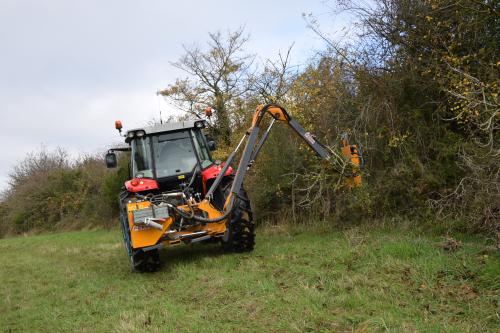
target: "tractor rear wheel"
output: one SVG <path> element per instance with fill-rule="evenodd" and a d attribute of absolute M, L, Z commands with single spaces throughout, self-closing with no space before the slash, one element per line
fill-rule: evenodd
<path fill-rule="evenodd" d="M 235 201 L 235 205 L 236 207 L 231 215 L 226 222 L 226 231 L 224 236 L 220 238 L 223 249 L 227 252 L 247 252 L 253 250 L 255 243 L 255 236 L 254 229 L 255 225 L 253 221 L 249 200 L 245 190 L 242 187 Z M 233 179 L 229 178 L 221 188 L 222 196 L 225 202 L 231 191 Z"/>

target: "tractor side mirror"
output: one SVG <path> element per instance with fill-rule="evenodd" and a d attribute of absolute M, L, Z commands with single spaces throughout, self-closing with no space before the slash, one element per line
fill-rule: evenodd
<path fill-rule="evenodd" d="M 217 148 L 217 143 L 215 137 L 211 137 L 211 136 L 206 138 L 207 140 L 208 146 L 210 151 L 215 151 L 219 148 Z"/>
<path fill-rule="evenodd" d="M 117 166 L 117 161 L 115 153 L 111 152 L 112 153 L 107 153 L 105 157 L 105 161 L 106 161 L 107 168 L 116 168 Z"/>

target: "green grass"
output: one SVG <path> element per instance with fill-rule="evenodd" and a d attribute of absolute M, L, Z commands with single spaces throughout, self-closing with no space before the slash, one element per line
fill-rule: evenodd
<path fill-rule="evenodd" d="M 0 331 L 79 331 L 230 332 L 353 332 L 499 332 L 500 278 L 499 255 L 488 248 L 463 238 L 463 248 L 450 253 L 434 244 L 442 239 L 416 235 L 406 230 L 362 231 L 336 231 L 318 228 L 307 231 L 287 229 L 291 237 L 279 229 L 260 228 L 256 248 L 252 253 L 224 254 L 219 244 L 181 246 L 160 250 L 163 269 L 155 274 L 132 274 L 119 231 L 74 232 L 52 235 L 0 240 Z"/>

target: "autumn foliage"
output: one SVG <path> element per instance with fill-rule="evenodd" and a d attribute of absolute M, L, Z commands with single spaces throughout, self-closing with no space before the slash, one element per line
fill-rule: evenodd
<path fill-rule="evenodd" d="M 235 31 L 209 33 L 208 44 L 185 44 L 185 52 L 174 65 L 187 73 L 158 93 L 173 105 L 185 111 L 188 118 L 202 118 L 206 107 L 211 107 L 214 113 L 208 131 L 219 139 L 219 149 L 215 154 L 217 158 L 225 158 L 234 149 L 249 126 L 253 111 L 257 105 L 271 102 L 283 105 L 297 121 L 335 152 L 339 153 L 343 133 L 348 132 L 352 144 L 356 144 L 365 156 L 366 168 L 363 172 L 363 187 L 347 189 L 343 177 L 331 173 L 283 124 L 276 124 L 256 163 L 249 172 L 245 182 L 250 196 L 257 221 L 298 223 L 317 219 L 342 226 L 364 223 L 386 218 L 425 225 L 442 231 L 453 230 L 481 232 L 498 242 L 500 238 L 500 192 L 499 81 L 500 3 L 492 0 L 378 0 L 373 2 L 338 0 L 325 3 L 331 14 L 343 15 L 347 20 L 346 27 L 337 33 L 325 33 L 313 14 L 303 16 L 310 29 L 325 41 L 325 49 L 317 50 L 307 63 L 297 66 L 290 61 L 290 49 L 278 55 L 277 59 L 257 62 L 255 55 L 244 50 L 247 37 L 241 27 Z M 91 185 L 82 185 L 81 190 L 91 194 L 97 193 Z M 70 170 L 84 170 L 87 162 L 72 165 Z M 62 165 L 54 170 L 61 176 L 69 166 Z M 49 212 L 39 219 L 53 220 L 57 218 Z M 4 202 L 19 191 L 12 187 Z M 29 213 L 31 209 L 21 202 L 22 212 Z M 76 175 L 75 186 L 81 186 L 81 175 Z M 12 222 L 20 213 L 9 212 Z M 87 208 L 88 198 L 77 202 Z M 28 177 L 50 177 L 39 173 Z M 61 197 L 61 207 L 67 206 Z"/>

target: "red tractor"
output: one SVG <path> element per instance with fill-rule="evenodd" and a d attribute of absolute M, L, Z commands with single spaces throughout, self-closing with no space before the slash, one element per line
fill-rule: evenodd
<path fill-rule="evenodd" d="M 346 137 L 342 154 L 351 161 L 347 164 L 333 160 L 325 151 L 326 147 L 313 136 L 305 131 L 282 107 L 274 104 L 260 105 L 256 111 L 251 126 L 225 163 L 213 159 L 210 153 L 218 148 L 214 138 L 204 135 L 203 130 L 207 125 L 206 120 L 195 120 L 155 125 L 129 130 L 124 135 L 128 148 L 112 148 L 105 157 L 108 168 L 116 167 L 117 163 L 114 151 L 130 151 L 133 178 L 126 182 L 119 196 L 121 208 L 121 222 L 125 246 L 131 261 L 132 270 L 136 272 L 152 272 L 160 269 L 158 248 L 218 239 L 227 252 L 252 251 L 255 243 L 254 223 L 249 199 L 242 184 L 245 173 L 254 162 L 276 120 L 284 122 L 335 172 L 341 173 L 348 178 L 348 185 L 362 185 L 359 170 L 364 164 L 363 158 L 355 145 L 348 145 Z M 254 150 L 263 117 L 268 112 L 274 119 Z M 248 139 L 236 172 L 230 165 L 247 135 Z M 115 127 L 121 132 L 122 126 L 118 120 Z"/>

